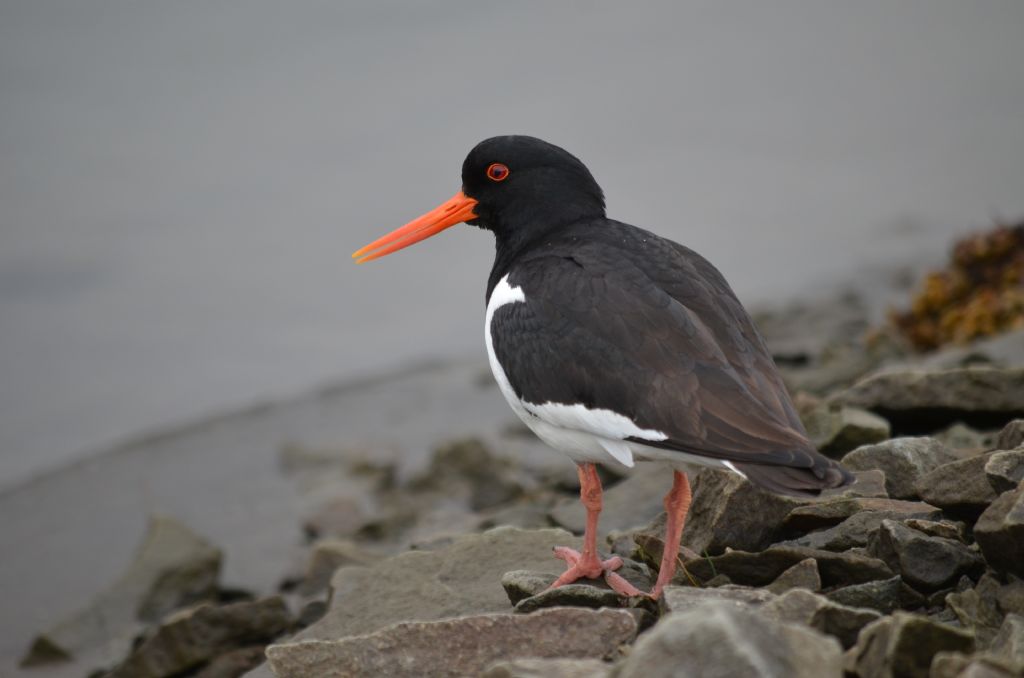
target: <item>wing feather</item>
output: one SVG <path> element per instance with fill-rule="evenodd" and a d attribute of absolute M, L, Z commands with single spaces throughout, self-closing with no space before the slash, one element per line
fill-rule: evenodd
<path fill-rule="evenodd" d="M 782 466 L 813 470 L 811 481 L 797 474 L 805 484 L 828 475 L 823 470 L 836 464 L 818 454 L 809 442 L 764 341 L 723 277 L 711 264 L 687 248 L 644 231 L 611 222 L 609 228 L 560 248 L 558 241 L 516 262 L 509 271 L 509 282 L 524 289 L 527 303 L 504 306 L 494 315 L 494 348 L 516 393 L 527 402 L 583 403 L 586 407 L 608 409 L 630 418 L 640 428 L 662 431 L 668 438 L 648 445 L 752 465 L 746 468 Z M 773 483 L 789 476 L 775 474 Z"/>

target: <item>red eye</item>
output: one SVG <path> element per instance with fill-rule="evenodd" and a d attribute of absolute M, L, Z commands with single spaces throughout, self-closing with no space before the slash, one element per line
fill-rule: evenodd
<path fill-rule="evenodd" d="M 498 182 L 505 180 L 509 175 L 509 169 L 506 165 L 499 163 L 493 163 L 486 170 L 487 177 L 493 181 Z"/>

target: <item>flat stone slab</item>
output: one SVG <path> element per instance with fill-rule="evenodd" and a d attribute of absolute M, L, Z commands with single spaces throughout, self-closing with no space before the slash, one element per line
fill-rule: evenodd
<path fill-rule="evenodd" d="M 594 659 L 544 659 L 528 658 L 509 661 L 503 661 L 494 663 L 482 674 L 481 678 L 604 678 L 611 675 L 612 665 L 603 661 Z"/>
<path fill-rule="evenodd" d="M 620 646 L 633 640 L 638 632 L 634 616 L 625 611 L 605 609 L 553 608 L 530 614 L 490 614 L 438 621 L 398 623 L 367 635 L 330 640 L 304 640 L 272 645 L 267 648 L 267 656 L 272 669 L 279 678 L 374 676 L 409 677 L 478 675 L 493 662 L 523 658 L 601 658 L 614 655 Z"/>
<path fill-rule="evenodd" d="M 842 674 L 842 653 L 838 642 L 805 626 L 769 620 L 756 610 L 730 601 L 707 602 L 690 611 L 667 614 L 649 631 L 642 635 L 616 673 L 619 678 L 674 678 L 680 676 L 699 676 L 703 678 L 732 678 L 738 676 L 757 676 L 761 678 L 840 678 Z"/>
<path fill-rule="evenodd" d="M 1024 367 L 1002 369 L 985 366 L 972 366 L 961 368 L 938 370 L 908 369 L 887 371 L 868 376 L 834 398 L 834 402 L 864 408 L 885 417 L 897 431 L 906 428 L 924 430 L 958 419 L 972 425 L 984 427 L 997 426 L 1024 415 Z"/>
<path fill-rule="evenodd" d="M 705 588 L 682 586 L 669 586 L 664 589 L 660 603 L 663 613 L 686 612 L 706 603 L 731 603 L 738 607 L 750 606 L 757 607 L 773 600 L 778 596 L 766 590 L 746 587 L 727 586 L 712 588 Z"/>
<path fill-rule="evenodd" d="M 333 594 L 330 607 L 323 618 L 298 634 L 295 639 L 337 639 L 359 634 L 365 634 L 394 623 L 406 621 L 427 621 L 476 614 L 510 611 L 510 603 L 501 582 L 505 572 L 522 569 L 556 575 L 564 570 L 564 562 L 553 557 L 552 548 L 557 545 L 580 549 L 582 540 L 560 529 L 525 530 L 509 527 L 499 527 L 480 534 L 460 536 L 449 545 L 430 551 L 410 551 L 382 560 L 371 567 L 361 566 L 344 567 L 335 572 L 332 582 Z"/>

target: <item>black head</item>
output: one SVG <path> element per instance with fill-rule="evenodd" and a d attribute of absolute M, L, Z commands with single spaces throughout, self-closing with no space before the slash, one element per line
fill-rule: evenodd
<path fill-rule="evenodd" d="M 509 230 L 528 229 L 545 229 L 584 218 L 604 216 L 604 194 L 587 168 L 577 158 L 561 148 L 534 137 L 518 135 L 491 137 L 478 144 L 465 159 L 462 170 L 463 192 L 478 202 L 474 210 L 478 217 L 467 222 L 490 230 L 500 235 L 510 235 Z"/>
<path fill-rule="evenodd" d="M 442 205 L 357 251 L 353 256 L 360 263 L 381 257 L 420 241 L 453 225 L 464 222 L 494 231 L 500 251 L 509 252 L 553 229 L 585 219 L 602 218 L 605 212 L 603 194 L 590 172 L 577 158 L 560 148 L 534 137 L 511 135 L 490 138 L 478 144 L 465 159 L 462 171 L 463 189 Z"/>

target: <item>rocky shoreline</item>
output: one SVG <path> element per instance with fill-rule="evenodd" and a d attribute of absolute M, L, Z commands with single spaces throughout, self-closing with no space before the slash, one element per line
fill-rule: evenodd
<path fill-rule="evenodd" d="M 290 443 L 277 452 L 279 471 L 303 495 L 302 544 L 275 590 L 240 590 L 221 582 L 222 551 L 172 518 L 155 516 L 131 566 L 97 601 L 38 635 L 23 658 L 25 675 L 43 675 L 90 655 L 95 676 L 341 676 L 356 675 L 629 676 L 1020 676 L 1024 667 L 1024 332 L 916 358 L 885 338 L 864 342 L 868 320 L 853 299 L 842 298 L 760 314 L 759 320 L 816 445 L 857 473 L 857 483 L 812 501 L 766 494 L 734 474 L 693 469 L 694 498 L 679 557 L 684 566 L 660 602 L 621 599 L 599 581 L 545 591 L 563 565 L 550 554 L 554 545 L 577 546 L 583 523 L 572 465 L 538 445 L 520 425 L 505 424 L 498 435 L 466 435 L 433 444 L 421 463 L 409 464 L 403 446 Z M 604 470 L 606 494 L 602 523 L 606 552 L 624 558 L 623 576 L 644 590 L 661 556 L 661 497 L 667 489 L 663 467 L 643 465 L 628 476 Z M 486 375 L 475 388 L 489 390 Z"/>

